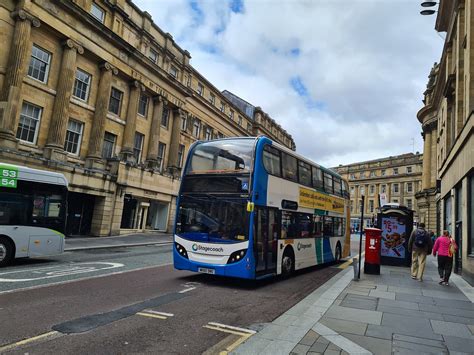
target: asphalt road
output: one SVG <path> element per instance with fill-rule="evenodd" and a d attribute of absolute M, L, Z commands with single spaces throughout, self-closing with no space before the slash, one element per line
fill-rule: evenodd
<path fill-rule="evenodd" d="M 109 274 L 100 276 L 93 271 L 55 277 L 54 284 L 44 283 L 31 288 L 0 293 L 0 353 L 25 354 L 122 354 L 126 353 L 199 354 L 225 339 L 229 334 L 218 330 L 206 328 L 212 322 L 249 329 L 258 329 L 263 323 L 270 322 L 341 270 L 334 265 L 312 268 L 287 279 L 274 279 L 257 282 L 228 279 L 174 270 L 172 265 L 165 265 L 171 261 L 170 246 L 164 247 L 141 247 L 102 251 L 92 250 L 66 254 L 51 261 L 36 261 L 14 265 L 6 270 L 2 269 L 3 279 L 6 272 L 22 271 L 27 276 L 29 269 L 55 267 L 54 275 L 62 273 L 56 269 L 74 263 L 121 263 L 123 267 L 101 271 Z M 30 341 L 23 345 L 13 345 L 9 349 L 1 348 L 25 340 Z"/>

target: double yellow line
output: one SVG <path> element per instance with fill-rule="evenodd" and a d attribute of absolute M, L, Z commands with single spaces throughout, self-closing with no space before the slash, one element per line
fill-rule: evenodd
<path fill-rule="evenodd" d="M 224 349 L 220 350 L 219 355 L 227 355 L 245 341 L 249 338 L 256 333 L 255 331 L 237 327 L 230 326 L 214 322 L 210 322 L 206 325 L 202 327 L 214 330 L 239 336 L 239 338 L 232 343 L 225 347 Z"/>

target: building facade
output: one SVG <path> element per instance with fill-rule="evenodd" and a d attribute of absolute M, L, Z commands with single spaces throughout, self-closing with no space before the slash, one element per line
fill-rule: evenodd
<path fill-rule="evenodd" d="M 418 221 L 417 205 L 415 197 L 415 193 L 421 188 L 422 166 L 422 154 L 407 153 L 402 155 L 346 165 L 341 165 L 332 169 L 340 174 L 349 184 L 351 202 L 351 227 L 355 230 L 360 230 L 361 206 L 361 195 L 365 196 L 364 217 L 364 227 L 370 227 L 375 223 L 378 210 L 380 207 L 380 201 L 390 203 L 398 203 L 414 210 L 414 221 Z"/>
<path fill-rule="evenodd" d="M 190 53 L 177 45 L 170 34 L 162 31 L 153 21 L 151 15 L 139 9 L 129 0 L 57 0 L 6 0 L 0 2 L 0 71 L 0 161 L 60 172 L 66 176 L 70 185 L 67 234 L 104 236 L 148 229 L 169 231 L 173 221 L 180 174 L 189 146 L 198 139 L 205 140 L 222 137 L 254 135 L 260 124 L 256 117 L 249 117 L 228 99 L 190 64 Z M 290 148 L 295 146 L 293 138 L 273 120 L 267 120 L 265 132 L 269 137 Z"/>
<path fill-rule="evenodd" d="M 461 274 L 469 283 L 474 284 L 474 137 L 473 133 L 474 117 L 474 0 L 469 0 L 439 0 L 435 30 L 447 34 L 439 63 L 435 63 L 430 73 L 427 88 L 424 94 L 424 105 L 417 114 L 422 127 L 424 146 L 422 189 L 417 195 L 420 213 L 430 227 L 440 232 L 447 229 L 456 240 L 459 249 L 455 256 L 455 271 Z"/>

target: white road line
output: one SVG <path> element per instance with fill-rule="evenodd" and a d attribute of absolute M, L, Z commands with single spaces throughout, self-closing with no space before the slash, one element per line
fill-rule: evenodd
<path fill-rule="evenodd" d="M 164 320 L 168 318 L 167 317 L 159 315 L 146 313 L 142 312 L 137 312 L 136 315 L 138 315 L 152 318 L 156 318 Z"/>
<path fill-rule="evenodd" d="M 72 283 L 82 281 L 99 278 L 127 273 L 137 271 L 141 271 L 154 268 L 165 266 L 173 265 L 173 263 L 168 263 L 160 265 L 150 266 L 128 270 L 121 271 L 109 273 L 102 275 L 78 278 L 78 279 L 62 281 L 49 283 L 41 285 L 19 288 L 11 290 L 4 291 L 0 291 L 0 295 L 12 293 L 29 290 L 37 289 L 46 287 Z"/>
<path fill-rule="evenodd" d="M 155 314 L 164 316 L 169 317 L 173 317 L 174 315 L 174 314 L 162 312 L 160 312 L 152 310 L 143 310 L 143 312 Z"/>
<path fill-rule="evenodd" d="M 182 294 L 193 290 L 197 288 L 195 287 L 191 287 L 186 289 L 178 292 L 180 293 L 181 294 Z"/>
<path fill-rule="evenodd" d="M 243 328 L 232 326 L 214 322 L 209 322 L 208 324 L 212 326 L 213 326 L 224 329 L 228 329 L 237 331 L 249 334 L 254 334 L 257 332 L 255 331 Z"/>

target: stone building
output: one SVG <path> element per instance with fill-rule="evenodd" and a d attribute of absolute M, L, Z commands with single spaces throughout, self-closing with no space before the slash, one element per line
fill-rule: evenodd
<path fill-rule="evenodd" d="M 88 234 L 102 236 L 147 229 L 169 231 L 172 224 L 181 168 L 190 145 L 198 139 L 206 140 L 221 137 L 253 135 L 260 122 L 245 114 L 194 68 L 190 64 L 190 53 L 177 45 L 171 34 L 163 32 L 152 20 L 151 15 L 139 9 L 130 0 L 56 0 L 5 0 L 0 3 L 0 161 L 64 173 L 70 183 L 67 234 Z M 294 148 L 293 138 L 273 120 L 269 120 L 264 133 L 287 147 Z"/>
<path fill-rule="evenodd" d="M 376 219 L 377 210 L 380 206 L 380 199 L 388 203 L 398 203 L 414 210 L 414 221 L 418 220 L 417 206 L 415 197 L 415 193 L 420 190 L 421 186 L 422 166 L 422 154 L 410 153 L 396 156 L 346 165 L 341 165 L 332 169 L 340 174 L 349 184 L 351 203 L 351 227 L 355 228 L 359 227 L 361 214 L 361 196 L 365 195 L 364 223 L 364 227 L 372 226 Z"/>
<path fill-rule="evenodd" d="M 439 64 L 435 63 L 431 70 L 423 101 L 424 105 L 418 113 L 418 119 L 422 126 L 424 146 L 422 189 L 417 196 L 420 213 L 430 228 L 436 229 L 440 234 L 443 229 L 450 231 L 460 248 L 455 257 L 455 271 L 461 274 L 469 283 L 474 284 L 474 137 L 473 132 L 474 120 L 473 116 L 474 104 L 474 0 L 441 0 L 438 5 L 438 9 L 435 26 L 436 31 L 446 33 L 445 41 Z"/>

